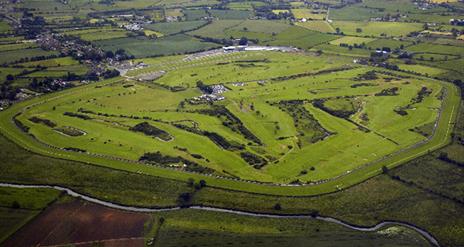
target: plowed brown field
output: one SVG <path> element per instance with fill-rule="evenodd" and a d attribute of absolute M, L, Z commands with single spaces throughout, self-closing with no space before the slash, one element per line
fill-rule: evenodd
<path fill-rule="evenodd" d="M 5 247 L 32 246 L 52 246 L 68 244 L 72 244 L 78 246 L 93 246 L 97 241 L 104 246 L 144 246 L 143 232 L 144 228 L 144 224 L 150 217 L 148 214 L 134 213 L 113 209 L 77 200 L 70 202 L 55 204 L 48 208 L 37 217 L 7 240 L 4 244 Z"/>

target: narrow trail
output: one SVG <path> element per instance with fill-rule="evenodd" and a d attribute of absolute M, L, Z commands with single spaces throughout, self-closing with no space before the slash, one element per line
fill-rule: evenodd
<path fill-rule="evenodd" d="M 322 216 L 313 216 L 305 214 L 298 214 L 286 215 L 280 214 L 260 213 L 214 207 L 202 206 L 189 206 L 184 208 L 178 207 L 173 207 L 153 208 L 143 207 L 127 206 L 101 200 L 76 192 L 68 188 L 54 185 L 30 185 L 6 183 L 0 183 L 0 187 L 19 188 L 42 188 L 55 189 L 64 192 L 73 197 L 79 198 L 93 203 L 115 209 L 143 213 L 163 212 L 170 211 L 177 211 L 188 208 L 198 210 L 214 212 L 226 213 L 245 216 L 266 218 L 287 219 L 299 219 L 318 220 L 330 223 L 334 223 L 353 230 L 365 232 L 374 232 L 384 227 L 391 226 L 402 226 L 414 230 L 427 240 L 431 244 L 435 246 L 440 246 L 437 240 L 427 231 L 416 226 L 404 222 L 392 221 L 384 221 L 372 226 L 368 226 L 368 227 L 353 225 L 335 218 Z"/>

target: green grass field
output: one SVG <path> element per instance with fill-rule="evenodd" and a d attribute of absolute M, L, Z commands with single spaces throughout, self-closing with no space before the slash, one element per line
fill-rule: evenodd
<path fill-rule="evenodd" d="M 330 44 L 336 45 L 345 44 L 352 45 L 357 44 L 359 45 L 364 43 L 368 43 L 376 39 L 371 38 L 367 38 L 348 36 L 344 36 L 344 37 L 331 41 Z"/>
<path fill-rule="evenodd" d="M 104 27 L 100 28 L 91 28 L 79 30 L 74 30 L 62 32 L 64 33 L 62 34 L 76 36 L 84 40 L 89 41 L 105 40 L 110 39 L 122 38 L 127 37 L 128 33 L 126 30 L 118 28 L 107 27 Z"/>
<path fill-rule="evenodd" d="M 56 51 L 46 51 L 39 48 L 33 48 L 29 49 L 22 49 L 7 51 L 0 52 L 0 63 L 8 63 L 20 61 L 22 59 L 29 59 L 34 57 L 45 56 L 56 55 L 60 54 Z"/>
<path fill-rule="evenodd" d="M 422 24 L 418 23 L 391 22 L 365 22 L 343 21 L 336 21 L 332 24 L 334 28 L 340 28 L 341 31 L 348 35 L 375 37 L 383 36 L 392 37 L 403 37 L 412 32 L 416 31 L 420 31 L 423 29 Z M 361 32 L 357 32 L 357 28 L 361 28 Z"/>
<path fill-rule="evenodd" d="M 134 76 L 163 69 L 168 72 L 154 84 L 115 80 L 73 89 L 57 94 L 45 103 L 35 105 L 18 116 L 17 120 L 30 128 L 29 133 L 39 140 L 60 148 L 72 148 L 103 155 L 103 157 L 59 150 L 48 150 L 30 138 L 24 138 L 18 129 L 9 122 L 2 122 L 2 128 L 8 128 L 8 136 L 39 152 L 69 159 L 74 157 L 98 163 L 111 157 L 138 160 L 144 153 L 160 151 L 164 155 L 184 158 L 210 170 L 214 175 L 207 181 L 218 186 L 270 193 L 315 193 L 349 185 L 377 173 L 382 165 L 394 166 L 419 154 L 423 151 L 447 143 L 449 132 L 449 121 L 456 112 L 453 106 L 456 92 L 447 84 L 420 78 L 403 79 L 399 77 L 392 79 L 379 73 L 377 79 L 369 81 L 370 86 L 356 86 L 360 82 L 354 79 L 370 70 L 366 68 L 347 68 L 346 64 L 349 59 L 335 56 L 317 56 L 272 52 L 244 52 L 185 61 L 180 57 L 164 58 L 160 61 L 170 61 L 127 75 Z M 193 105 L 183 102 L 201 94 L 194 86 L 201 80 L 205 85 L 222 83 L 231 89 L 224 94 L 227 100 L 214 104 L 226 110 L 216 116 L 217 108 L 206 105 Z M 347 119 L 337 117 L 312 105 L 311 101 L 317 99 L 327 99 L 340 96 L 356 98 L 362 106 Z M 140 164 L 129 164 L 124 161 L 113 160 L 105 164 L 111 167 L 180 179 L 200 175 Z M 215 175 L 267 182 L 288 183 L 292 182 L 307 183 L 327 180 L 331 181 L 317 186 L 287 187 L 271 187 L 215 178 Z M 416 148 L 407 148 L 426 139 L 423 135 L 408 130 L 435 121 L 440 107 L 442 111 L 439 128 L 431 141 Z M 144 121 L 170 134 L 174 139 L 166 142 L 127 129 Z M 179 128 L 178 123 L 189 127 L 192 122 L 195 129 L 215 133 L 234 145 L 240 145 L 241 149 L 225 149 L 216 142 L 197 132 Z M 84 132 L 81 136 L 67 136 L 44 124 L 31 122 L 32 117 L 51 120 L 57 127 L 70 126 Z M 297 99 L 307 101 L 294 106 L 300 111 L 295 115 L 275 104 Z M 411 102 L 423 86 L 432 92 L 411 106 Z M 261 161 L 260 168 L 253 167 L 251 161 L 244 158 L 243 152 Z M 443 103 L 437 98 L 443 87 L 447 88 L 448 99 Z M 381 92 L 387 91 L 393 87 L 399 88 L 399 92 L 391 96 L 381 96 Z M 4 112 L 6 119 L 24 106 L 19 105 Z M 394 110 L 408 105 L 407 116 L 401 116 Z M 322 130 L 331 134 L 323 140 L 313 138 Z M 170 91 L 160 86 L 183 87 L 182 92 Z M 188 167 L 182 169 L 174 162 L 168 164 L 178 170 L 193 169 Z M 233 82 L 246 82 L 242 87 L 234 86 Z M 372 162 L 376 164 L 357 170 L 364 164 Z M 345 70 L 334 73 L 323 73 L 341 68 Z M 40 97 L 28 103 L 43 102 Z M 334 156 L 333 149 L 344 151 Z M 396 154 L 386 159 L 380 158 L 392 153 Z M 202 142 L 202 146 L 190 144 Z M 211 69 L 214 64 L 221 65 Z M 287 77 L 300 74 L 304 76 Z M 80 118 L 73 117 L 70 112 Z"/>
<path fill-rule="evenodd" d="M 154 40 L 142 37 L 112 39 L 97 41 L 96 44 L 106 50 L 116 51 L 118 49 L 124 49 L 127 53 L 136 57 L 144 57 L 170 55 L 181 53 L 190 53 L 192 52 L 210 49 L 218 46 L 217 44 L 205 42 L 199 40 L 182 34 L 166 37 L 165 37 Z"/>
<path fill-rule="evenodd" d="M 309 29 L 315 31 L 326 33 L 334 33 L 335 31 L 331 25 L 325 21 L 309 21 L 307 22 L 302 22 L 296 23 L 296 25 Z"/>
<path fill-rule="evenodd" d="M 6 33 L 10 31 L 11 31 L 11 27 L 10 26 L 7 22 L 1 21 L 0 22 L 0 32 L 2 33 Z"/>
<path fill-rule="evenodd" d="M 423 75 L 436 76 L 445 73 L 446 71 L 442 69 L 426 66 L 420 65 L 414 64 L 416 65 L 401 64 L 403 65 L 399 65 L 399 66 L 401 70 L 413 72 L 418 73 Z"/>
<path fill-rule="evenodd" d="M 156 23 L 148 25 L 144 27 L 151 30 L 157 31 L 165 35 L 170 35 L 182 32 L 191 31 L 189 30 L 195 29 L 207 23 L 203 21 L 188 21 L 184 22 Z"/>
<path fill-rule="evenodd" d="M 325 19 L 325 15 L 326 16 L 324 12 L 315 11 L 310 9 L 292 9 L 291 11 L 295 17 L 295 18 L 299 19 L 304 18 L 311 20 L 321 20 Z"/>

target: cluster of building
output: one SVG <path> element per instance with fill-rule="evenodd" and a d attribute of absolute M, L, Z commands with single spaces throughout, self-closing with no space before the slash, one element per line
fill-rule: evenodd
<path fill-rule="evenodd" d="M 221 95 L 209 94 L 204 94 L 202 95 L 197 97 L 193 97 L 190 101 L 190 103 L 195 104 L 199 104 L 209 102 L 220 101 L 225 99 L 225 97 Z"/>
<path fill-rule="evenodd" d="M 406 18 L 409 16 L 405 15 L 399 15 L 401 14 L 393 15 L 387 14 L 387 15 L 380 17 L 374 17 L 370 18 L 370 21 L 375 22 L 397 22 L 401 21 L 402 18 Z"/>
<path fill-rule="evenodd" d="M 460 26 L 464 26 L 464 19 L 450 19 L 449 21 L 450 25 Z"/>
<path fill-rule="evenodd" d="M 54 33 L 45 33 L 38 36 L 36 42 L 43 48 L 47 50 L 56 50 L 65 55 L 75 55 L 78 59 L 79 57 L 86 58 L 98 57 L 100 58 L 104 56 L 104 54 L 102 50 L 91 45 L 80 42 L 78 40 L 66 38 L 63 35 Z"/>
<path fill-rule="evenodd" d="M 126 14 L 120 14 L 118 15 L 113 15 L 109 17 L 113 19 L 117 19 L 120 20 L 115 22 L 120 26 L 118 27 L 120 27 L 125 29 L 129 31 L 142 31 L 145 24 L 150 24 L 154 22 L 150 19 L 142 15 Z"/>
<path fill-rule="evenodd" d="M 0 100 L 0 111 L 2 111 L 9 107 L 11 103 L 10 102 L 9 100 Z"/>
<path fill-rule="evenodd" d="M 237 87 L 242 87 L 246 85 L 244 82 L 236 82 L 231 84 L 234 86 Z"/>
<path fill-rule="evenodd" d="M 228 90 L 225 86 L 221 84 L 216 84 L 218 85 L 214 85 L 208 86 L 208 87 L 210 91 L 210 94 L 221 94 L 227 91 Z"/>
<path fill-rule="evenodd" d="M 18 93 L 17 93 L 15 97 L 16 101 L 22 101 L 30 98 L 33 97 L 40 95 L 39 93 L 23 88 L 21 88 Z M 3 103 L 7 105 L 5 106 L 8 106 L 8 104 L 12 104 L 7 101 L 6 101 Z"/>
<path fill-rule="evenodd" d="M 143 28 L 141 24 L 137 23 L 130 23 L 126 24 L 120 26 L 122 27 L 129 31 L 139 31 L 143 30 Z"/>
<path fill-rule="evenodd" d="M 427 10 L 433 7 L 433 4 L 426 1 L 415 1 L 414 4 L 415 5 L 419 8 L 417 9 L 423 10 Z"/>
<path fill-rule="evenodd" d="M 225 99 L 225 98 L 222 94 L 228 90 L 224 85 L 220 84 L 215 84 L 217 85 L 213 85 L 207 86 L 208 92 L 197 97 L 193 97 L 190 101 L 191 104 L 199 104 L 212 102 L 217 101 L 221 101 Z"/>
<path fill-rule="evenodd" d="M 120 75 L 124 75 L 129 71 L 133 70 L 137 70 L 142 69 L 148 67 L 148 65 L 143 62 L 143 61 L 135 63 L 132 61 L 126 62 L 128 61 L 123 61 L 121 62 L 117 60 L 108 59 L 109 65 L 114 68 L 120 72 Z"/>

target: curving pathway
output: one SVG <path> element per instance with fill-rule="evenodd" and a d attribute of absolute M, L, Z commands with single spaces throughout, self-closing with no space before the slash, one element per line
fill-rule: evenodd
<path fill-rule="evenodd" d="M 189 206 L 185 208 L 215 212 L 227 213 L 246 216 L 268 218 L 297 219 L 314 219 L 337 224 L 348 228 L 354 230 L 365 232 L 374 232 L 386 226 L 402 226 L 414 230 L 427 240 L 433 245 L 438 247 L 440 246 L 438 242 L 429 232 L 411 224 L 395 221 L 385 221 L 381 222 L 376 225 L 369 227 L 358 226 L 350 224 L 338 219 L 330 217 L 318 216 L 314 217 L 306 214 L 296 214 L 288 215 L 278 214 L 260 213 L 214 207 L 202 206 Z M 30 185 L 6 183 L 0 183 L 0 187 L 19 188 L 42 188 L 55 189 L 66 193 L 71 196 L 78 198 L 97 204 L 115 209 L 135 212 L 146 213 L 170 211 L 176 211 L 184 208 L 178 207 L 150 208 L 146 207 L 125 206 L 115 203 L 105 201 L 88 196 L 74 191 L 68 188 L 54 185 Z"/>

